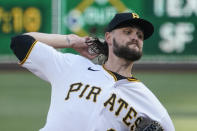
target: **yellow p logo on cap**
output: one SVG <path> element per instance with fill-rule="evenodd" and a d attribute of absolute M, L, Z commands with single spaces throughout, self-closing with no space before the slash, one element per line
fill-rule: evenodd
<path fill-rule="evenodd" d="M 135 13 L 132 13 L 132 17 L 135 18 L 139 18 L 139 15 Z"/>

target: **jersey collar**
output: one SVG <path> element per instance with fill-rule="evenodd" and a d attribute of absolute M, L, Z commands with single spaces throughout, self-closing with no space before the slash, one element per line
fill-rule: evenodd
<path fill-rule="evenodd" d="M 129 81 L 136 82 L 140 81 L 131 75 L 131 77 L 126 77 L 119 74 L 115 72 L 113 72 L 109 70 L 108 70 L 103 66 L 105 65 L 102 65 L 103 69 L 109 73 L 114 79 L 116 81 L 124 79 L 127 79 Z"/>

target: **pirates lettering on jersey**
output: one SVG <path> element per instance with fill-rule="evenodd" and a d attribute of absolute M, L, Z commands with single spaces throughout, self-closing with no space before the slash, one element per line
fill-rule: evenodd
<path fill-rule="evenodd" d="M 117 98 L 117 95 L 114 93 L 113 93 L 108 100 L 104 103 L 104 106 L 106 109 L 107 107 L 110 112 L 114 112 L 115 117 L 116 116 L 119 116 L 122 110 L 127 110 L 127 113 L 124 114 L 122 118 L 122 122 L 128 127 L 129 127 L 131 131 L 132 131 L 137 127 L 141 120 L 141 119 L 139 116 L 137 119 L 137 114 L 138 114 L 136 110 L 131 106 L 129 106 L 129 105 L 125 100 L 121 98 Z M 118 103 L 118 107 L 115 111 L 114 108 L 116 104 L 116 108 Z M 131 122 L 132 121 L 134 122 Z"/>
<path fill-rule="evenodd" d="M 80 98 L 84 97 L 88 100 L 92 99 L 94 103 L 95 102 L 97 101 L 97 98 L 101 91 L 101 88 L 99 87 L 93 86 L 87 85 L 89 84 L 85 85 L 80 82 L 79 83 L 75 83 L 70 85 L 70 88 L 65 99 L 66 100 L 68 100 L 70 97 L 70 95 L 73 95 L 77 93 L 81 93 L 77 96 Z M 85 93 L 88 92 L 88 93 L 85 97 Z"/>

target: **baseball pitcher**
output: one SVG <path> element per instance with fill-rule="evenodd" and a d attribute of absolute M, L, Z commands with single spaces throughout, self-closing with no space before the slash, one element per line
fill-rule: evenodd
<path fill-rule="evenodd" d="M 134 77 L 131 72 L 134 62 L 140 59 L 142 55 L 143 42 L 152 35 L 154 29 L 151 23 L 141 18 L 137 14 L 131 13 L 119 13 L 114 16 L 107 28 L 105 35 L 105 41 L 101 42 L 99 39 L 95 39 L 88 37 L 82 37 L 72 34 L 68 35 L 50 34 L 39 33 L 33 32 L 20 35 L 13 37 L 11 41 L 11 48 L 16 56 L 19 60 L 21 66 L 27 69 L 37 76 L 51 84 L 51 101 L 45 126 L 39 131 L 124 131 L 174 131 L 175 129 L 167 111 L 152 92 L 139 80 Z M 90 60 L 101 54 L 107 56 L 102 65 L 95 64 Z M 59 52 L 54 48 L 72 48 L 79 52 L 81 55 Z"/>

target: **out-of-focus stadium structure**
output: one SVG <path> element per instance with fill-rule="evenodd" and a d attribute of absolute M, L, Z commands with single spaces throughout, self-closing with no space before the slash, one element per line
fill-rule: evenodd
<path fill-rule="evenodd" d="M 197 98 L 196 94 L 197 62 L 197 0 L 0 0 L 0 131 L 7 131 L 13 130 L 20 131 L 25 130 L 32 131 L 37 130 L 43 126 L 45 122 L 45 118 L 50 102 L 50 88 L 49 84 L 39 79 L 17 64 L 17 60 L 10 50 L 10 38 L 15 35 L 27 32 L 37 32 L 65 34 L 74 33 L 82 36 L 89 35 L 103 38 L 106 25 L 116 12 L 122 12 L 129 11 L 134 12 L 153 23 L 155 27 L 154 35 L 149 39 L 144 42 L 144 52 L 142 60 L 138 62 L 134 65 L 133 72 L 134 76 L 144 82 L 157 96 L 168 110 L 173 120 L 176 130 L 180 131 L 191 130 L 197 130 L 197 107 L 196 102 Z M 65 49 L 59 51 L 77 53 L 71 49 Z"/>
<path fill-rule="evenodd" d="M 100 37 L 103 38 L 106 26 L 115 13 L 120 12 L 136 12 L 142 17 L 151 21 L 155 27 L 155 33 L 149 40 L 145 41 L 144 48 L 144 54 L 142 60 L 137 64 L 144 64 L 156 67 L 162 67 L 162 64 L 166 64 L 171 66 L 183 64 L 185 66 L 177 66 L 182 67 L 194 68 L 197 62 L 197 46 L 196 42 L 197 30 L 196 31 L 197 25 L 196 19 L 197 15 L 197 0 L 154 0 L 144 1 L 134 0 L 130 1 L 124 0 L 53 0 L 38 1 L 32 0 L 27 1 L 23 0 L 0 0 L 0 35 L 1 39 L 0 48 L 0 63 L 16 63 L 16 59 L 12 54 L 9 48 L 10 40 L 11 36 L 18 34 L 37 31 L 37 32 L 54 33 L 66 34 L 73 33 L 83 36 L 87 35 Z M 64 49 L 63 52 L 70 52 L 77 53 L 71 49 Z"/>

